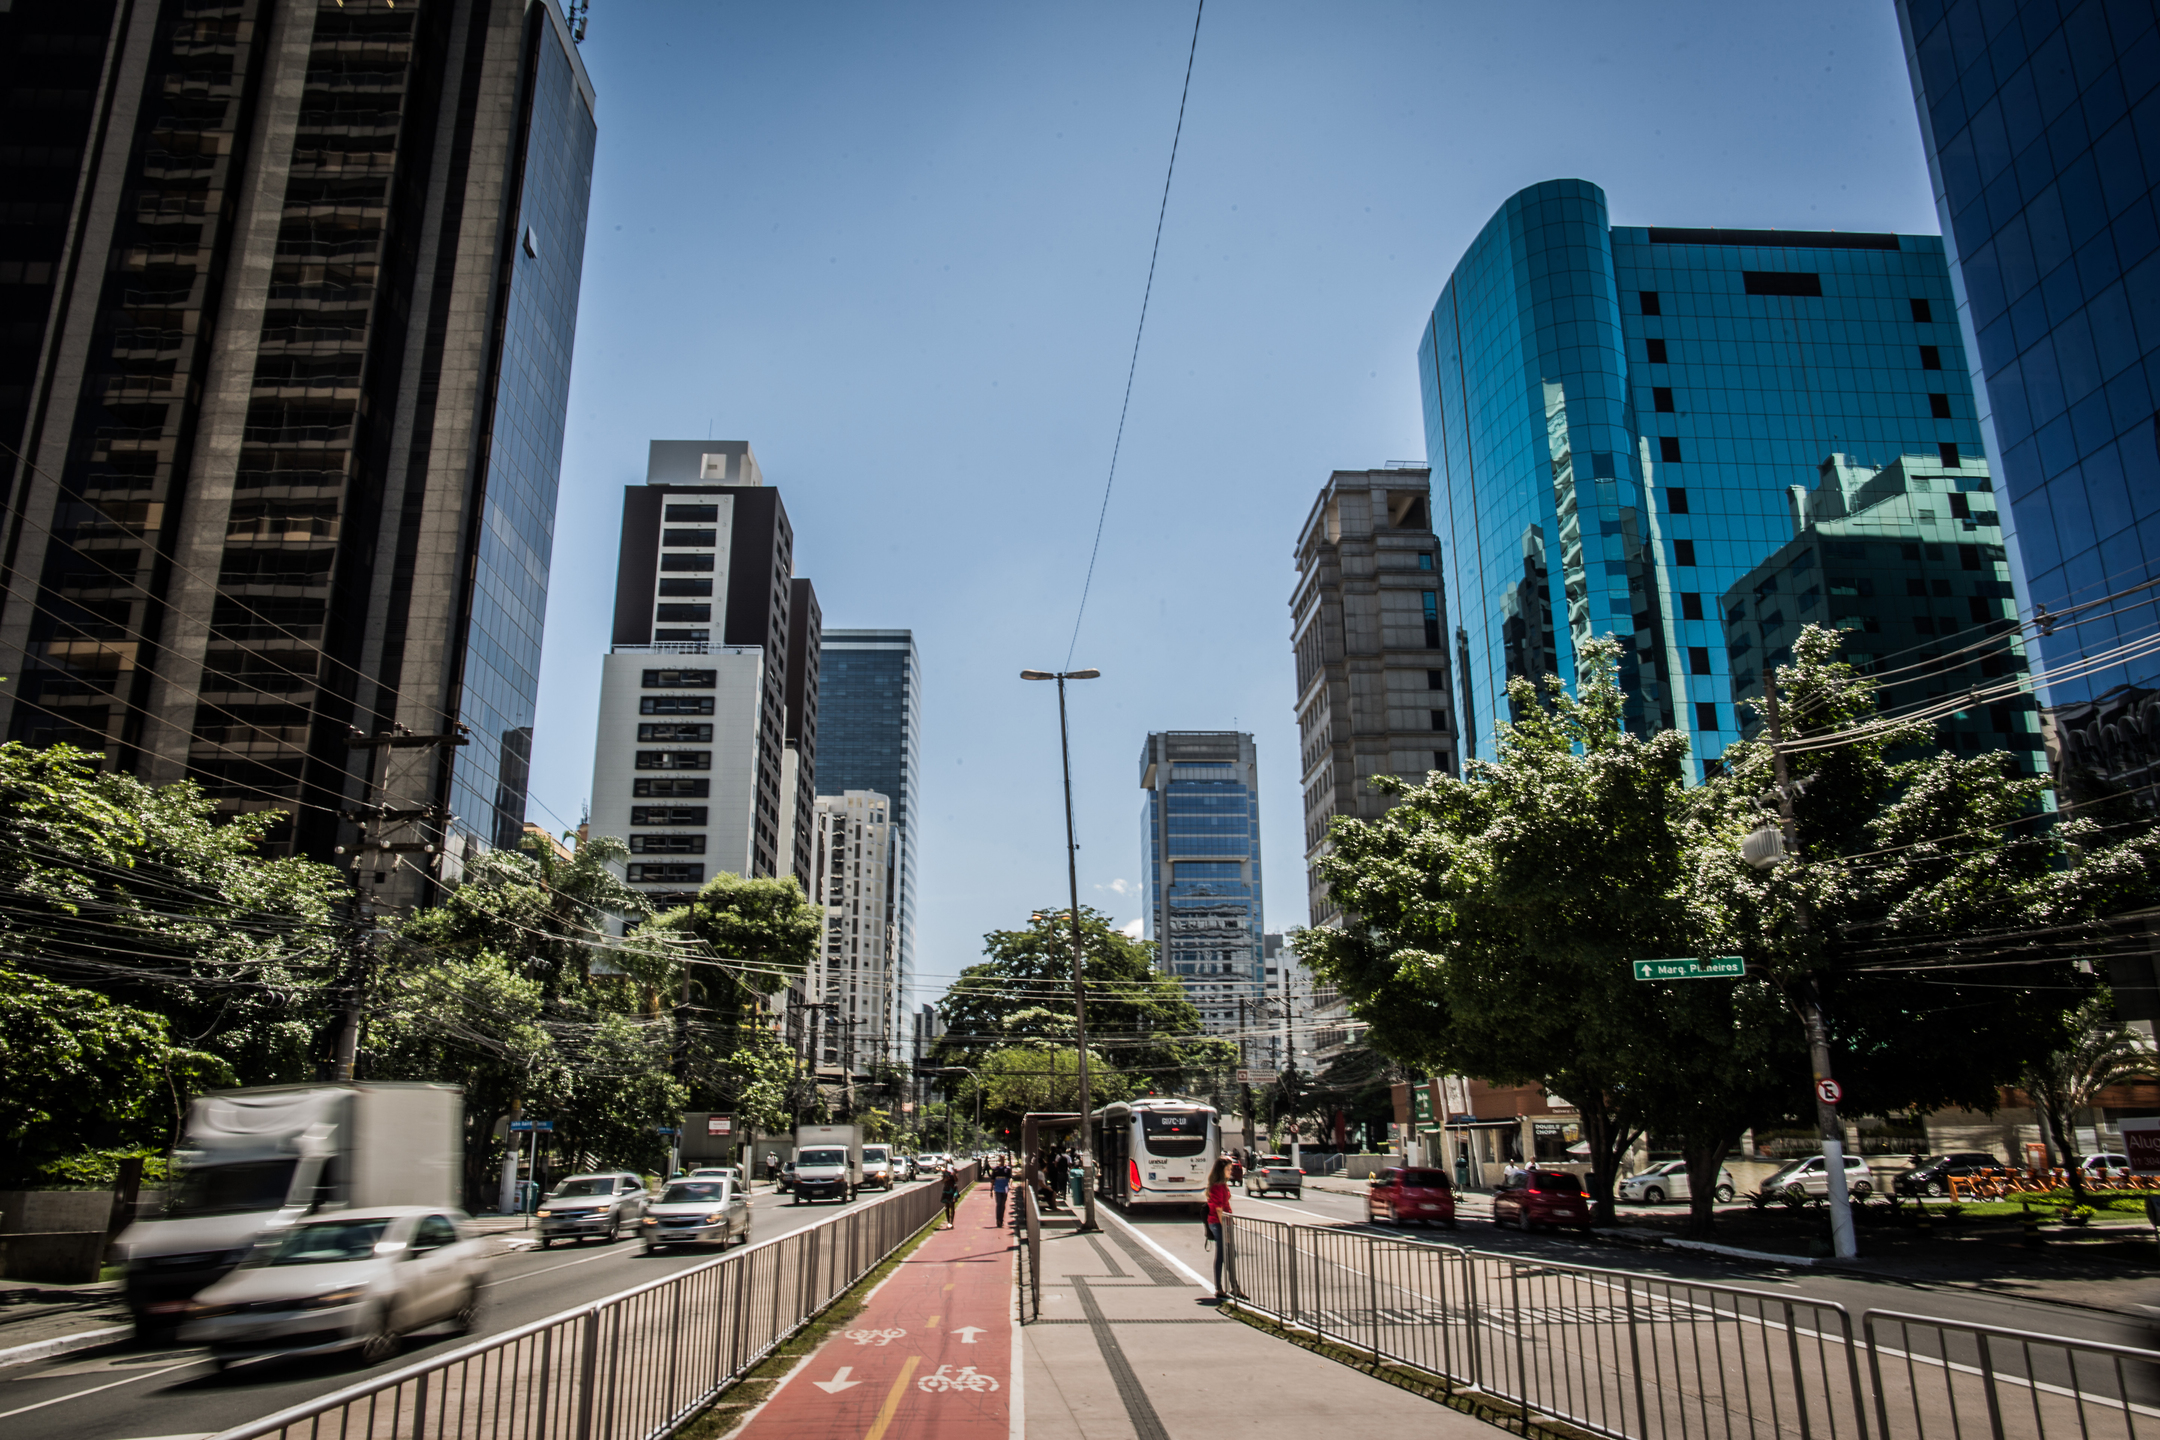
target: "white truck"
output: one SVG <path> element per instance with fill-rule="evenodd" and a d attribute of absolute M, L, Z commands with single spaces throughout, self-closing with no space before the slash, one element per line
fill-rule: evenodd
<path fill-rule="evenodd" d="M 861 1184 L 891 1191 L 894 1185 L 896 1164 L 891 1145 L 871 1142 L 862 1146 L 862 1171 Z"/>
<path fill-rule="evenodd" d="M 863 1181 L 863 1146 L 860 1127 L 852 1125 L 798 1125 L 792 1190 L 795 1204 L 824 1199 L 852 1200 Z"/>
<path fill-rule="evenodd" d="M 173 1160 L 175 1173 L 161 1214 L 132 1224 L 119 1238 L 119 1257 L 126 1265 L 126 1296 L 140 1336 L 168 1337 L 186 1317 L 192 1296 L 237 1264 L 261 1235 L 311 1213 L 357 1207 L 411 1204 L 453 1209 L 459 1203 L 463 1161 L 463 1103 L 459 1087 L 417 1083 L 346 1083 L 285 1086 L 215 1092 L 193 1100 Z"/>

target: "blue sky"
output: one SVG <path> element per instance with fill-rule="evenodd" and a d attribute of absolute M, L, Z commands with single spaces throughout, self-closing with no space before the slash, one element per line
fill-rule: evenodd
<path fill-rule="evenodd" d="M 924 1000 L 980 952 L 980 935 L 1065 896 L 1054 691 L 1015 676 L 1064 661 L 1104 486 L 1192 27 L 1189 5 L 786 5 L 598 0 L 584 54 L 598 91 L 600 128 L 534 756 L 533 819 L 573 824 L 589 792 L 598 673 L 608 639 L 622 485 L 641 482 L 648 438 L 748 439 L 795 521 L 797 573 L 815 580 L 829 625 L 913 628 L 926 672 L 917 951 Z M 1615 223 L 1937 231 L 1891 4 L 1286 4 L 1215 0 L 1207 6 L 1146 336 L 1077 664 L 1105 672 L 1072 692 L 1082 897 L 1125 922 L 1139 913 L 1139 752 L 1148 730 L 1246 728 L 1259 743 L 1269 927 L 1306 920 L 1288 609 L 1294 537 L 1329 471 L 1423 458 L 1414 351 L 1423 318 L 1465 244 L 1514 190 L 1563 175 L 1603 185 Z"/>

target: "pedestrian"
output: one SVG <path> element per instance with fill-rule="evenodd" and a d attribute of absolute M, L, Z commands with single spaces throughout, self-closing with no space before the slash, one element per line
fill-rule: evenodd
<path fill-rule="evenodd" d="M 1005 1156 L 1000 1155 L 990 1173 L 990 1178 L 996 1215 L 995 1226 L 1003 1227 L 1013 1172 Z"/>
<path fill-rule="evenodd" d="M 768 1151 L 765 1157 L 766 1179 L 768 1183 L 776 1183 L 779 1167 L 779 1158 L 776 1152 Z"/>
<path fill-rule="evenodd" d="M 955 1212 L 960 1192 L 959 1175 L 956 1167 L 947 1170 L 943 1181 L 942 1200 L 945 1218 L 945 1228 L 952 1228 L 955 1222 Z"/>
<path fill-rule="evenodd" d="M 1068 1152 L 1061 1148 L 1053 1155 L 1049 1169 L 1049 1182 L 1053 1193 L 1061 1204 L 1067 1194 L 1071 1163 Z"/>
<path fill-rule="evenodd" d="M 1221 1301 L 1232 1297 L 1245 1298 L 1238 1281 L 1234 1250 L 1233 1227 L 1227 1222 L 1232 1210 L 1228 1178 L 1231 1162 L 1227 1157 L 1218 1157 L 1211 1171 L 1207 1190 L 1205 1227 L 1208 1239 L 1216 1246 L 1215 1263 L 1216 1300 Z"/>

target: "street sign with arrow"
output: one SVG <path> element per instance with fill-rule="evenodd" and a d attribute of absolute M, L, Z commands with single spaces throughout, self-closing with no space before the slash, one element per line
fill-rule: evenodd
<path fill-rule="evenodd" d="M 1633 978 L 1638 981 L 1653 981 L 1701 978 L 1727 978 L 1745 975 L 1744 957 L 1730 956 L 1709 958 L 1682 958 L 1639 960 L 1631 962 Z"/>

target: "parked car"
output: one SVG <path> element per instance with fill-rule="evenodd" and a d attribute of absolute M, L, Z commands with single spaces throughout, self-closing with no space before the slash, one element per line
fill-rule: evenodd
<path fill-rule="evenodd" d="M 363 1209 L 303 1220 L 264 1236 L 239 1266 L 196 1295 L 179 1333 L 183 1342 L 207 1346 L 217 1369 L 243 1358 L 273 1354 L 296 1355 L 355 1349 L 363 1365 L 376 1365 L 395 1356 L 404 1334 L 445 1320 L 462 1333 L 477 1323 L 486 1279 L 486 1243 L 468 1233 L 463 1212 L 404 1206 Z"/>
<path fill-rule="evenodd" d="M 1779 1198 L 1795 1193 L 1810 1196 L 1827 1196 L 1829 1188 L 1828 1172 L 1820 1155 L 1790 1161 L 1763 1182 L 1763 1195 Z M 1843 1158 L 1848 1195 L 1863 1196 L 1873 1192 L 1872 1175 L 1863 1157 L 1848 1155 Z"/>
<path fill-rule="evenodd" d="M 1591 1227 L 1592 1210 L 1578 1177 L 1566 1171 L 1527 1169 L 1508 1169 L 1492 1194 L 1492 1215 L 1494 1226 L 1512 1223 L 1526 1232 L 1545 1226 L 1565 1226 L 1586 1231 Z"/>
<path fill-rule="evenodd" d="M 709 1180 L 714 1179 L 729 1179 L 738 1191 L 744 1190 L 743 1180 L 740 1167 L 728 1166 L 702 1166 L 689 1171 L 687 1175 L 676 1177 L 680 1179 Z"/>
<path fill-rule="evenodd" d="M 649 1255 L 669 1246 L 687 1244 L 714 1244 L 724 1248 L 731 1243 L 747 1243 L 750 1237 L 750 1209 L 746 1198 L 732 1177 L 721 1176 L 713 1178 L 693 1178 L 672 1182 L 647 1208 L 640 1222 L 644 1252 Z"/>
<path fill-rule="evenodd" d="M 543 1200 L 536 1213 L 541 1222 L 540 1249 L 550 1248 L 556 1239 L 583 1240 L 594 1235 L 611 1244 L 625 1228 L 635 1231 L 648 1195 L 641 1177 L 627 1172 L 605 1172 L 567 1177 Z"/>
<path fill-rule="evenodd" d="M 2129 1156 L 2118 1153 L 2099 1153 L 2080 1157 L 2076 1165 L 2088 1178 L 2115 1171 L 2127 1171 L 2130 1166 Z"/>
<path fill-rule="evenodd" d="M 795 1162 L 791 1159 L 783 1163 L 776 1184 L 776 1188 L 779 1193 L 789 1193 L 794 1186 Z"/>
<path fill-rule="evenodd" d="M 1616 1198 L 1635 1203 L 1660 1204 L 1669 1199 L 1683 1201 L 1692 1199 L 1686 1161 L 1670 1161 L 1658 1165 L 1622 1181 L 1617 1188 Z M 1730 1171 L 1721 1167 L 1713 1196 L 1720 1204 L 1734 1200 L 1736 1189 Z"/>
<path fill-rule="evenodd" d="M 1952 1152 L 1931 1157 L 1893 1177 L 1893 1188 L 1901 1194 L 1935 1197 L 1947 1195 L 1951 1178 L 1965 1178 L 1981 1172 L 2004 1168 L 2004 1163 L 1991 1154 L 1980 1152 Z"/>
<path fill-rule="evenodd" d="M 1248 1195 L 1287 1192 L 1295 1198 L 1301 1198 L 1304 1172 L 1285 1156 L 1279 1155 L 1257 1156 L 1244 1173 L 1244 1190 Z"/>
<path fill-rule="evenodd" d="M 1367 1192 L 1367 1217 L 1370 1222 L 1391 1224 L 1438 1223 L 1451 1229 L 1456 1227 L 1455 1203 L 1451 1183 L 1443 1170 L 1425 1168 L 1390 1167 L 1374 1176 Z"/>

